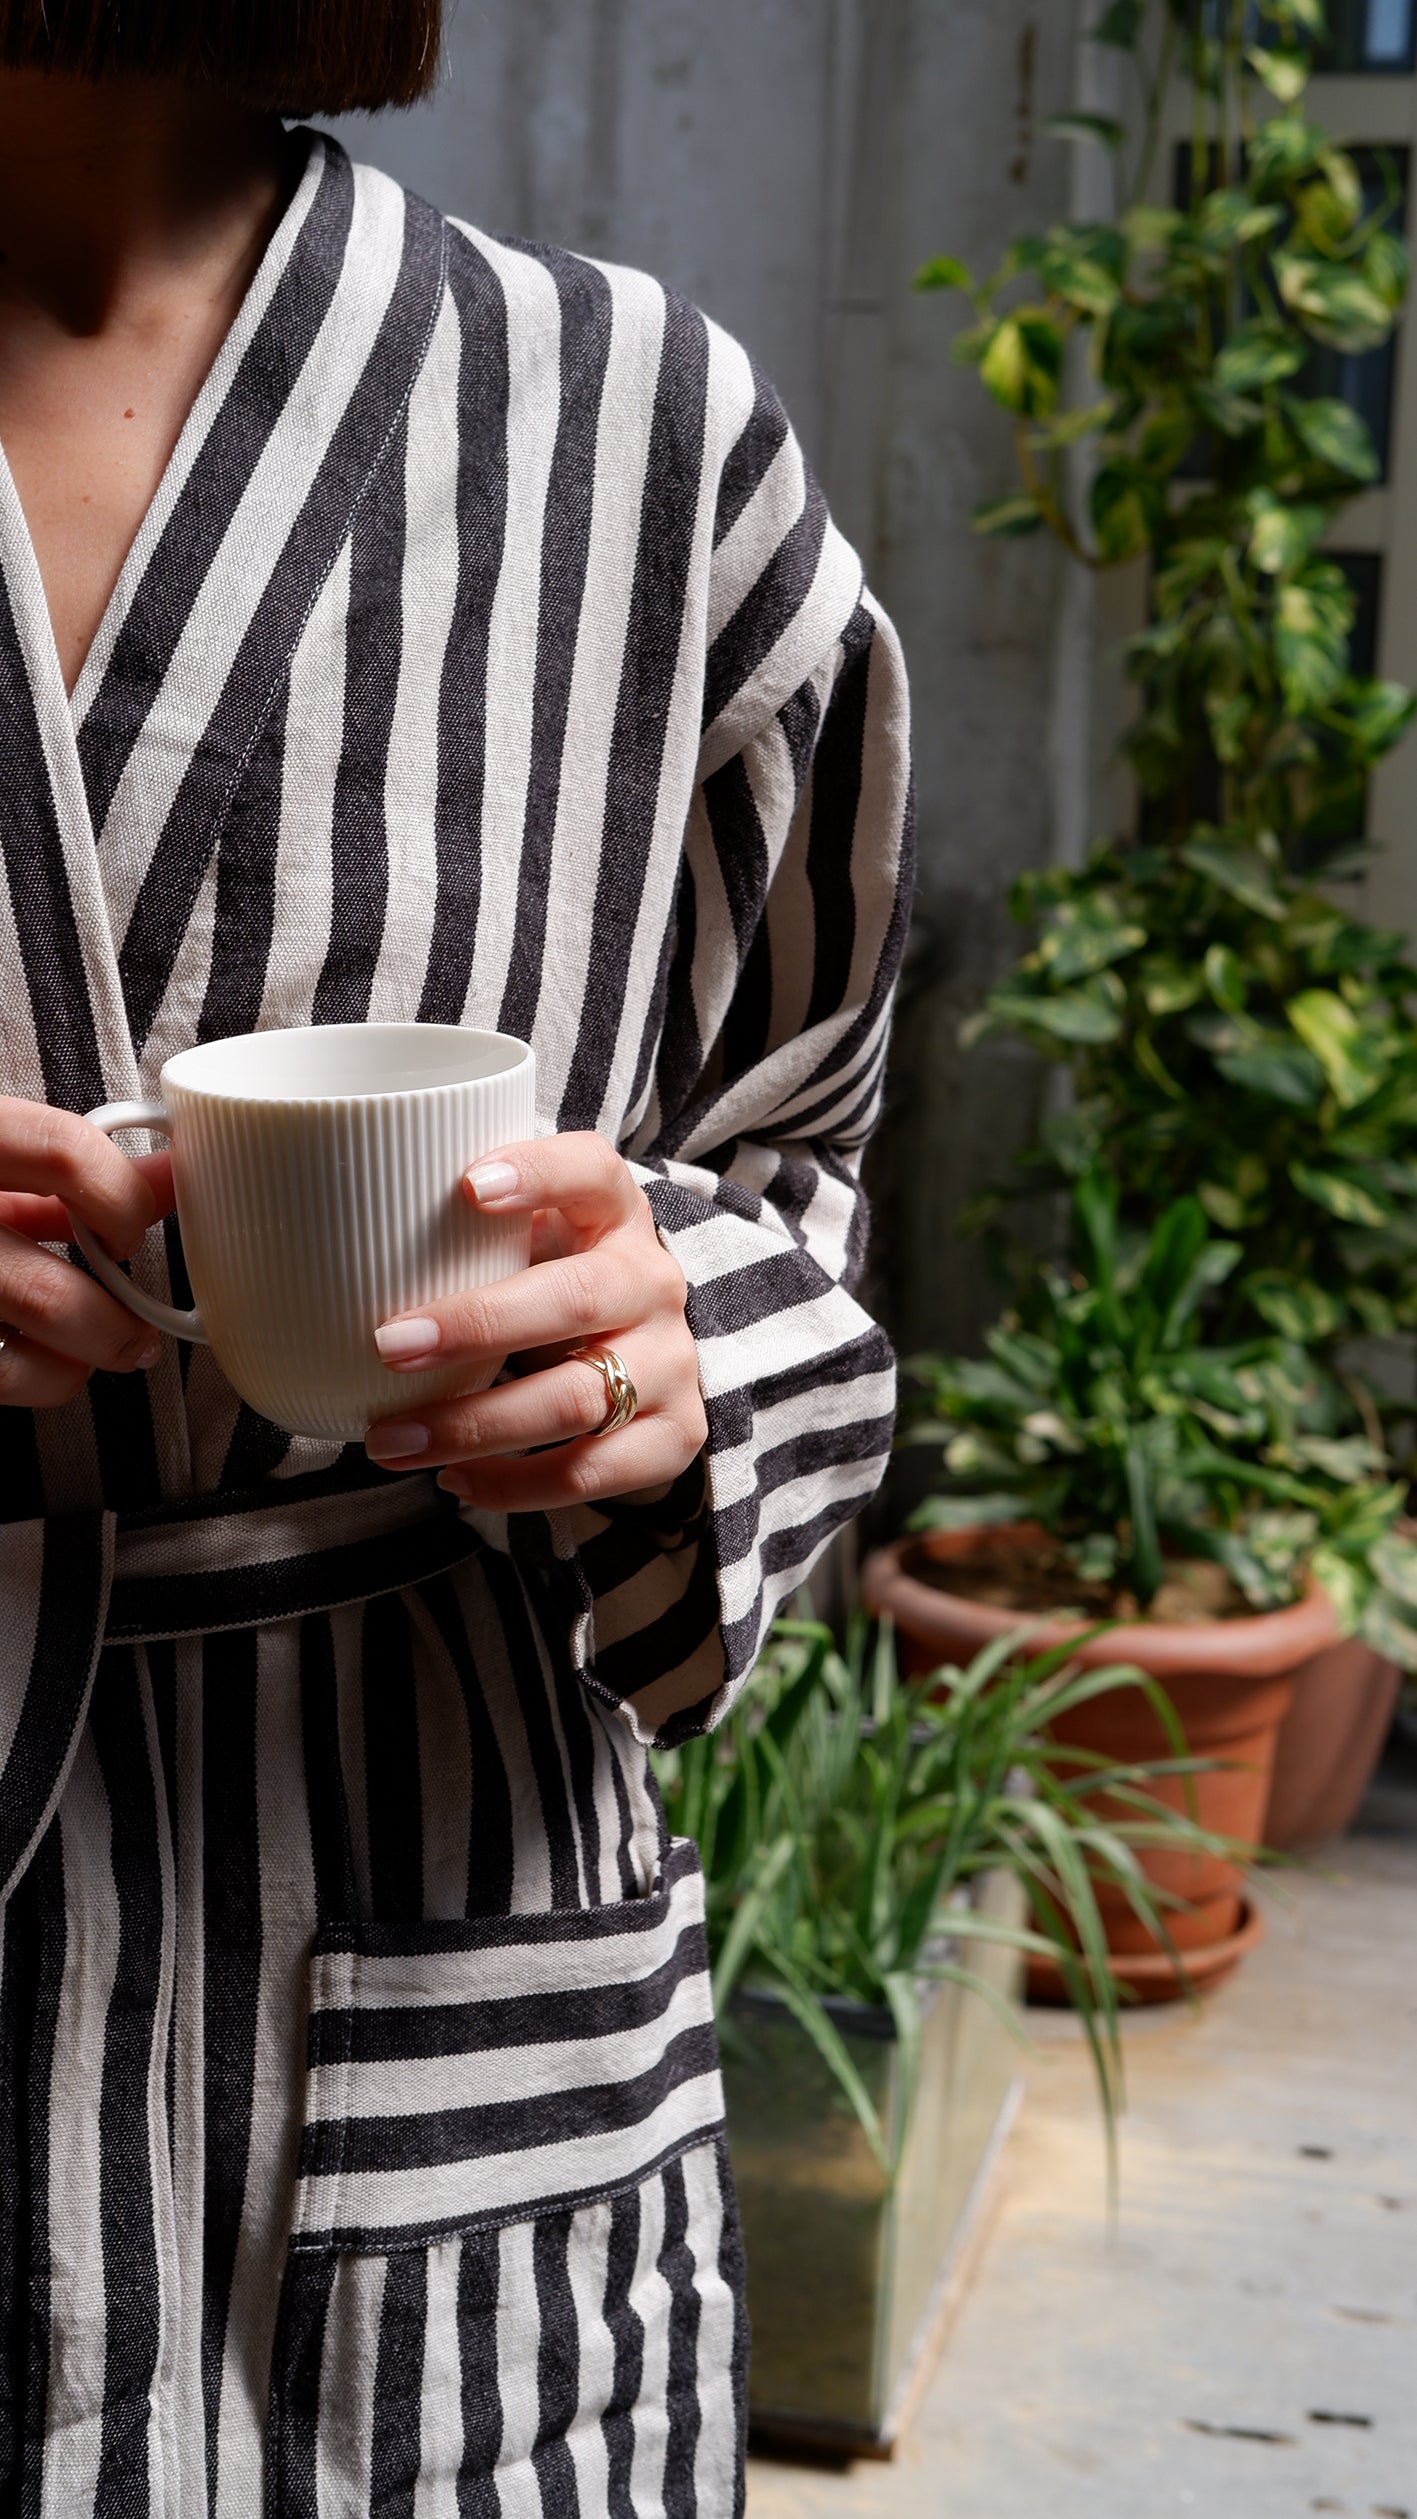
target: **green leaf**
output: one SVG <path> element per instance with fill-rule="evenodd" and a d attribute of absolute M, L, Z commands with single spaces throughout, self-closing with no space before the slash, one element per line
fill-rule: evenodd
<path fill-rule="evenodd" d="M 1226 1011 L 1237 1012 L 1244 1008 L 1248 992 L 1244 968 L 1237 954 L 1227 944 L 1215 943 L 1208 947 L 1204 959 L 1205 980 L 1218 1007 Z"/>
<path fill-rule="evenodd" d="M 972 291 L 974 286 L 972 274 L 963 262 L 953 256 L 941 255 L 930 258 L 916 271 L 913 285 L 921 291 L 944 290 Z"/>
<path fill-rule="evenodd" d="M 1233 1189 L 1213 1181 L 1202 1181 L 1198 1188 L 1198 1196 L 1208 1216 L 1226 1232 L 1242 1232 L 1249 1221 L 1246 1203 Z"/>
<path fill-rule="evenodd" d="M 1304 400 L 1294 397 L 1285 397 L 1285 410 L 1306 451 L 1319 463 L 1350 478 L 1366 483 L 1378 480 L 1381 466 L 1368 426 L 1359 413 L 1343 401 L 1325 397 Z"/>
<path fill-rule="evenodd" d="M 1091 489 L 1090 512 L 1099 550 L 1105 560 L 1119 564 L 1147 550 L 1159 511 L 1158 488 L 1153 478 L 1128 460 L 1118 459 L 1102 464 L 1097 473 Z"/>
<path fill-rule="evenodd" d="M 1020 538 L 1037 532 L 1045 521 L 1037 499 L 1026 493 L 1017 493 L 978 506 L 973 510 L 971 520 L 974 532 L 995 538 Z"/>
<path fill-rule="evenodd" d="M 989 391 L 1002 405 L 1027 417 L 1046 417 L 1056 404 L 1062 367 L 1062 336 L 1053 320 L 1040 310 L 1024 309 L 999 321 L 980 361 L 980 373 Z"/>
<path fill-rule="evenodd" d="M 1326 1476 L 1349 1487 L 1382 1473 L 1387 1457 L 1364 1435 L 1339 1437 L 1305 1434 L 1294 1439 L 1290 1446 L 1292 1457 L 1303 1466 L 1317 1468 Z"/>
<path fill-rule="evenodd" d="M 1402 1607 L 1382 1588 L 1373 1592 L 1362 1615 L 1360 1629 L 1362 1636 L 1383 1658 L 1409 1673 L 1417 1672 L 1417 1623 L 1407 1618 Z"/>
<path fill-rule="evenodd" d="M 1306 355 L 1305 346 L 1291 335 L 1265 323 L 1252 323 L 1241 328 L 1226 344 L 1215 361 L 1212 372 L 1214 383 L 1223 394 L 1243 394 L 1283 380 L 1302 367 Z"/>
<path fill-rule="evenodd" d="M 1369 1561 L 1373 1572 L 1385 1590 L 1406 1606 L 1417 1612 L 1417 1542 L 1395 1531 L 1389 1531 L 1371 1549 Z"/>
<path fill-rule="evenodd" d="M 1310 72 L 1310 55 L 1306 52 L 1257 46 L 1250 49 L 1245 56 L 1249 65 L 1273 95 L 1284 105 L 1292 105 L 1302 94 L 1308 83 Z"/>
<path fill-rule="evenodd" d="M 1297 1108 L 1314 1108 L 1323 1090 L 1323 1073 L 1317 1061 L 1300 1046 L 1274 1038 L 1216 1055 L 1216 1066 L 1226 1081 L 1244 1090 L 1253 1091 Z"/>
<path fill-rule="evenodd" d="M 1065 232 L 1048 242 L 1037 266 L 1046 286 L 1056 295 L 1086 314 L 1105 318 L 1117 303 L 1120 292 L 1118 277 L 1094 254 L 1086 252 Z"/>
<path fill-rule="evenodd" d="M 1079 899 L 1062 907 L 1038 944 L 1038 960 L 1056 982 L 1068 983 L 1106 968 L 1131 954 L 1147 942 L 1146 928 L 1121 913 L 1114 895 L 1103 893 Z"/>
<path fill-rule="evenodd" d="M 1040 434 L 1042 443 L 1050 450 L 1075 444 L 1107 426 L 1116 411 L 1116 397 L 1109 394 L 1054 417 Z"/>
<path fill-rule="evenodd" d="M 1360 1181 L 1332 1171 L 1323 1171 L 1295 1159 L 1288 1167 L 1290 1177 L 1298 1189 L 1314 1203 L 1344 1223 L 1377 1226 L 1389 1220 L 1392 1210 Z"/>
<path fill-rule="evenodd" d="M 1348 1300 L 1361 1325 L 1372 1337 L 1386 1338 L 1396 1334 L 1399 1324 L 1393 1304 L 1387 1297 L 1370 1288 L 1355 1284 L 1349 1288 Z"/>
<path fill-rule="evenodd" d="M 1206 195 L 1199 212 L 1200 231 L 1206 242 L 1227 252 L 1269 233 L 1282 222 L 1284 213 L 1277 205 L 1258 203 L 1250 192 L 1236 188 L 1221 188 Z"/>
<path fill-rule="evenodd" d="M 1179 232 L 1185 225 L 1184 215 L 1177 209 L 1150 203 L 1137 203 L 1125 213 L 1123 221 L 1124 232 L 1137 250 L 1144 252 L 1163 252 L 1169 250 Z"/>
<path fill-rule="evenodd" d="M 1344 999 L 1332 991 L 1312 989 L 1290 999 L 1286 1012 L 1295 1032 L 1321 1064 L 1337 1101 L 1345 1111 L 1368 1101 L 1389 1072 L 1394 1046 L 1365 1028 Z"/>
<path fill-rule="evenodd" d="M 1358 695 L 1350 716 L 1354 735 L 1361 747 L 1366 760 L 1376 760 L 1394 745 L 1409 728 L 1417 711 L 1417 694 L 1393 681 L 1372 680 L 1356 686 Z"/>
<path fill-rule="evenodd" d="M 1310 1572 L 1327 1594 L 1335 1612 L 1340 1635 L 1346 1637 L 1357 1631 L 1372 1589 L 1363 1572 L 1337 1549 L 1321 1545 L 1315 1550 L 1310 1563 Z"/>
<path fill-rule="evenodd" d="M 1164 476 L 1171 475 L 1194 443 L 1197 431 L 1194 418 L 1188 409 L 1179 404 L 1163 407 L 1152 412 L 1143 423 L 1137 446 L 1137 460 L 1146 469 Z"/>
<path fill-rule="evenodd" d="M 1229 895 L 1266 918 L 1279 922 L 1285 918 L 1286 905 L 1275 886 L 1270 868 L 1257 850 L 1216 837 L 1210 838 L 1194 834 L 1181 851 L 1182 860 L 1190 869 L 1207 877 Z"/>
<path fill-rule="evenodd" d="M 1248 175 L 1251 186 L 1261 187 L 1269 183 L 1292 181 L 1318 162 L 1326 144 L 1325 133 L 1299 116 L 1288 113 L 1273 116 L 1255 132 L 1248 151 Z"/>
<path fill-rule="evenodd" d="M 1379 229 L 1371 238 L 1364 257 L 1363 269 L 1365 280 L 1383 304 L 1395 314 L 1405 297 L 1411 263 L 1406 246 L 1398 236 L 1385 229 Z"/>
<path fill-rule="evenodd" d="M 1337 626 L 1333 606 L 1325 604 L 1319 589 L 1304 582 L 1292 581 L 1281 586 L 1276 601 L 1274 642 L 1287 708 L 1299 717 L 1323 705 L 1339 688 L 1347 671 L 1347 625 Z"/>
<path fill-rule="evenodd" d="M 777 1886 L 794 1853 L 794 1841 L 790 1831 L 779 1836 L 755 1872 L 745 1894 L 741 1896 L 714 1970 L 713 1993 L 716 2008 L 722 2011 L 728 2003 L 754 1947 L 757 1932 Z"/>
<path fill-rule="evenodd" d="M 1141 972 L 1144 1001 L 1150 1014 L 1159 1018 L 1183 1011 L 1194 1005 L 1203 992 L 1204 980 L 1201 968 L 1193 964 L 1185 965 L 1165 957 L 1147 959 Z"/>
<path fill-rule="evenodd" d="M 1317 339 L 1339 350 L 1361 352 L 1381 345 L 1393 327 L 1391 306 L 1370 280 L 1348 266 L 1289 251 L 1275 254 L 1273 266 L 1282 299 Z"/>
<path fill-rule="evenodd" d="M 1341 1324 L 1341 1307 L 1324 1287 L 1273 1271 L 1257 1273 L 1245 1281 L 1244 1289 L 1257 1311 L 1277 1332 L 1303 1346 L 1316 1343 L 1333 1336 Z"/>
<path fill-rule="evenodd" d="M 1044 1033 L 1056 1039 L 1076 1043 L 1101 1044 L 1118 1038 L 1121 1027 L 1122 1002 L 1120 989 L 1108 988 L 1105 975 L 1101 975 L 1079 987 L 1044 997 L 1011 992 L 1006 986 L 992 993 L 989 1003 L 991 1012 L 1016 1026 Z"/>
<path fill-rule="evenodd" d="M 1193 399 L 1197 410 L 1207 427 L 1226 438 L 1238 439 L 1263 427 L 1266 415 L 1264 404 L 1251 398 L 1224 394 L 1206 382 L 1199 382 L 1193 389 Z"/>
<path fill-rule="evenodd" d="M 1121 148 L 1125 138 L 1124 126 L 1114 118 L 1092 113 L 1070 112 L 1053 115 L 1045 119 L 1044 129 L 1061 138 L 1097 141 L 1111 149 Z"/>
<path fill-rule="evenodd" d="M 1249 556 L 1256 567 L 1266 574 L 1278 575 L 1302 566 L 1308 559 L 1327 525 L 1327 510 L 1315 504 L 1288 505 L 1266 493 L 1256 495 L 1250 506 L 1254 518 L 1249 545 Z"/>

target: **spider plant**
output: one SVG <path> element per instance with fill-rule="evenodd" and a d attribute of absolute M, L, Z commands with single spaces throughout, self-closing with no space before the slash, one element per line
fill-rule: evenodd
<path fill-rule="evenodd" d="M 720 1732 L 660 1754 L 656 1764 L 671 1828 L 697 1838 L 703 1862 L 716 2012 L 727 2041 L 738 1988 L 771 1988 L 818 2050 L 889 2180 L 900 2165 L 920 2045 L 923 1995 L 931 1978 L 959 1982 L 998 2002 L 961 1956 L 971 1942 L 989 1939 L 1055 1960 L 1086 2030 L 1110 2147 L 1123 2085 L 1117 1998 L 1096 1887 L 1112 1883 L 1164 1944 L 1166 1898 L 1140 1867 L 1143 1849 L 1214 1850 L 1218 1843 L 1147 1790 L 1161 1776 L 1195 1772 L 1171 1707 L 1157 1685 L 1133 1668 L 1068 1669 L 1064 1651 L 1028 1655 L 1014 1633 L 988 1648 L 967 1668 L 914 1679 L 900 1674 L 891 1631 L 855 1624 L 841 1650 L 827 1627 L 804 1618 L 779 1621 L 753 1686 Z M 1153 1764 L 1121 1766 L 1047 1739 L 1048 1725 L 1085 1700 L 1122 1687 L 1145 1692 L 1175 1753 Z M 829 2007 L 843 2000 L 889 2010 L 899 2041 L 905 2102 L 893 2132 L 883 2125 Z M 970 1881 L 1004 1866 L 1024 1887 L 1031 1921 L 1017 1928 L 977 1913 L 967 1899 Z"/>

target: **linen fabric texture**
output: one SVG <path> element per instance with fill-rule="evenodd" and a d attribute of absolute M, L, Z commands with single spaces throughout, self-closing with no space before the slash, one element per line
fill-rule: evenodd
<path fill-rule="evenodd" d="M 630 1160 L 686 1276 L 710 1431 L 703 1457 L 658 1500 L 504 1519 L 460 1513 L 426 1473 L 403 1479 L 254 1417 L 203 1351 L 168 1346 L 148 1376 L 96 1376 L 73 1405 L 0 1425 L 0 2512 L 5 2519 L 508 2516 L 725 2519 L 740 2509 L 746 2336 L 694 1851 L 667 1841 L 646 1749 L 707 1727 L 747 1677 L 776 1608 L 878 1480 L 892 1423 L 890 1351 L 850 1293 L 863 1256 L 859 1155 L 877 1110 L 908 883 L 909 793 L 901 659 L 770 392 L 733 342 L 646 277 L 452 223 L 313 134 L 301 183 L 178 444 L 71 699 L 64 693 L 35 557 L 0 462 L 0 714 L 8 754 L 0 912 L 0 1090 L 76 1110 L 153 1094 L 164 1059 L 200 1039 L 309 1021 L 464 1020 L 534 1043 L 544 1129 L 600 1128 Z M 155 1294 L 190 1301 L 172 1226 L 133 1265 Z"/>

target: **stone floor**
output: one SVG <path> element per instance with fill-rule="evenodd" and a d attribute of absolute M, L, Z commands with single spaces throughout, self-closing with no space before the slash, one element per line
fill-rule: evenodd
<path fill-rule="evenodd" d="M 1024 2106 L 1006 2153 L 993 2235 L 915 2424 L 892 2464 L 829 2469 L 758 2459 L 751 2466 L 748 2519 L 1176 2519 L 1287 2519 L 1317 2511 L 1370 2519 L 1417 2519 L 1417 1761 L 1385 1773 L 1352 1839 L 1267 1891 L 1268 1940 L 1199 2013 L 1140 2015 L 1130 2027 L 1119 2210 L 1111 2228 L 1087 2063 L 1071 2022 L 1040 2015 Z"/>

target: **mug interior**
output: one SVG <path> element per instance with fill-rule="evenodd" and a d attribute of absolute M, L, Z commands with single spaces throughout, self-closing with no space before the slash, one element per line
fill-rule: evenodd
<path fill-rule="evenodd" d="M 264 1031 L 198 1045 L 169 1059 L 162 1070 L 162 1083 L 190 1092 L 273 1101 L 347 1100 L 457 1086 L 514 1071 L 530 1058 L 528 1045 L 510 1036 L 449 1025 L 405 1023 L 327 1025 Z"/>

